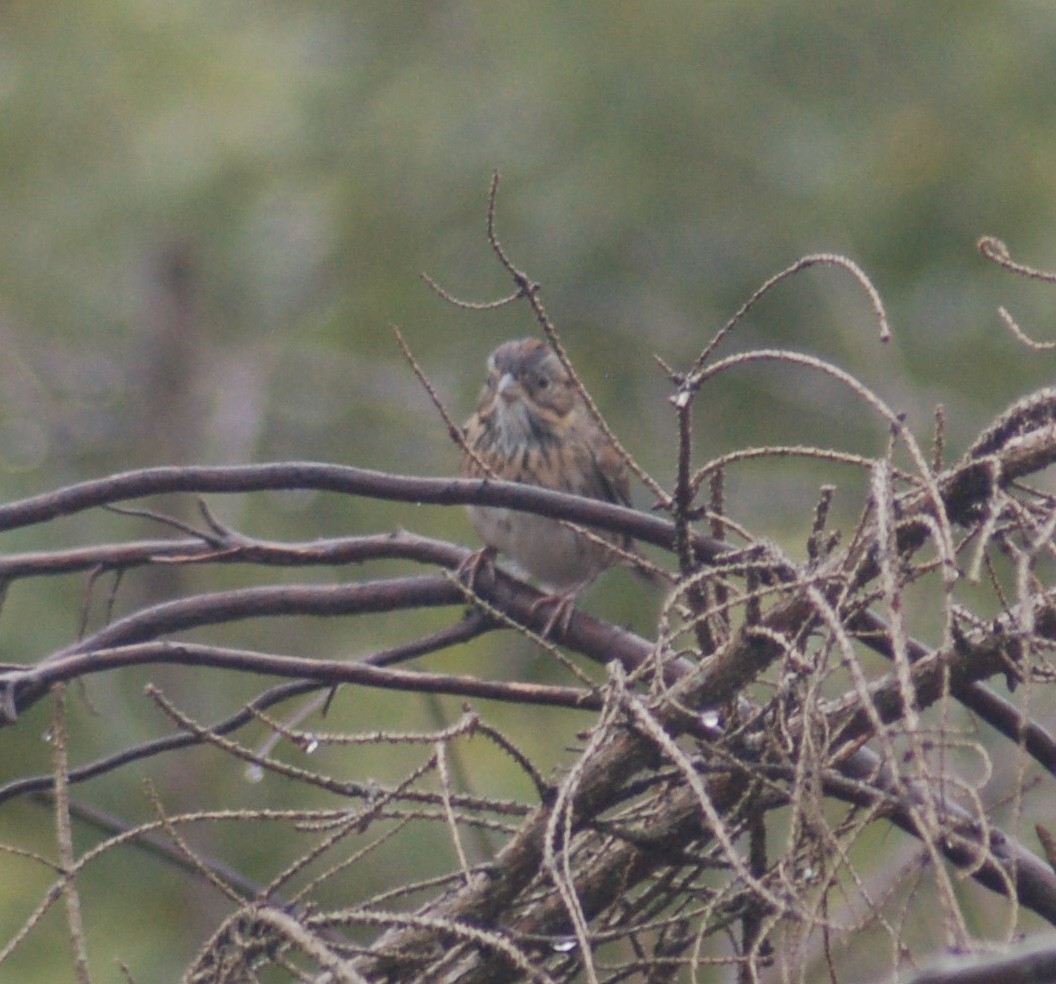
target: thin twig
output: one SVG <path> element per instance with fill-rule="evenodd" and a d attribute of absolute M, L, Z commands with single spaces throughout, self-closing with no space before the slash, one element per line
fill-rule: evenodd
<path fill-rule="evenodd" d="M 62 881 L 62 892 L 66 910 L 70 941 L 73 953 L 74 975 L 79 984 L 90 984 L 87 941 L 82 913 L 80 893 L 75 876 L 77 865 L 74 850 L 68 795 L 68 754 L 66 720 L 65 685 L 59 684 L 52 688 L 53 709 L 49 737 L 53 750 L 55 803 L 54 814 L 60 860 L 64 874 Z"/>

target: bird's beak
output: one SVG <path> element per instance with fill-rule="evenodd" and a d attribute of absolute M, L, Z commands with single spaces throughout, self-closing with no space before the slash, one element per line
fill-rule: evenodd
<path fill-rule="evenodd" d="M 511 403 L 518 398 L 518 386 L 517 381 L 511 373 L 506 373 L 501 376 L 497 386 L 498 395 L 507 403 Z"/>

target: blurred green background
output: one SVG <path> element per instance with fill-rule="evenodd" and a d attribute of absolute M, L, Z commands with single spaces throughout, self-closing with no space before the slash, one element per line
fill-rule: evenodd
<path fill-rule="evenodd" d="M 895 339 L 883 347 L 865 295 L 844 272 L 817 268 L 779 287 L 732 336 L 720 354 L 768 345 L 815 353 L 859 375 L 929 443 L 935 403 L 945 404 L 951 458 L 1006 402 L 1051 378 L 1051 357 L 1029 355 L 1000 328 L 995 308 L 1006 303 L 1024 326 L 1043 337 L 1053 328 L 1051 291 L 988 267 L 973 248 L 981 234 L 1001 236 L 1024 263 L 1056 267 L 1056 126 L 1056 7 L 1041 2 L 824 2 L 404 3 L 11 0 L 0 11 L 0 491 L 9 500 L 85 478 L 147 465 L 319 459 L 405 473 L 454 474 L 458 454 L 393 344 L 388 325 L 399 325 L 458 420 L 472 409 L 487 353 L 500 341 L 536 330 L 523 305 L 477 315 L 449 307 L 421 283 L 422 270 L 465 299 L 491 300 L 511 290 L 484 239 L 486 195 L 492 169 L 501 171 L 498 232 L 514 261 L 543 285 L 543 298 L 585 380 L 625 443 L 664 484 L 675 470 L 669 389 L 651 354 L 682 368 L 762 281 L 808 252 L 845 252 L 870 275 L 885 300 Z M 750 444 L 811 443 L 875 455 L 887 430 L 841 387 L 805 371 L 755 366 L 716 378 L 698 405 L 697 461 Z M 107 980 L 120 953 L 142 983 L 174 979 L 222 908 L 214 896 L 132 853 L 91 883 L 89 926 L 97 979 Z M 405 528 L 475 543 L 461 510 L 411 509 L 304 494 L 211 502 L 224 519 L 253 535 L 297 539 Z M 191 681 L 184 672 L 142 672 L 90 684 L 97 715 L 73 700 L 76 762 L 168 729 L 141 692 L 151 678 L 206 721 L 259 690 L 259 681 Z M 170 809 L 285 802 L 282 785 L 247 788 L 219 755 L 202 754 L 148 764 L 77 793 L 132 819 L 150 815 L 138 778 L 155 778 Z M 730 512 L 797 555 L 819 481 L 839 480 L 844 515 L 857 512 L 858 477 L 794 463 L 731 473 Z M 201 637 L 321 656 L 356 655 L 450 620 L 452 612 L 385 621 L 245 625 Z M 5 661 L 32 662 L 76 636 L 86 585 L 77 579 L 15 584 L 0 624 Z M 380 565 L 363 572 L 194 571 L 132 576 L 117 595 L 117 612 L 172 595 L 271 580 L 335 579 L 407 568 Z M 4 550 L 40 549 L 164 532 L 142 521 L 95 514 L 5 536 Z M 410 699 L 341 694 L 327 726 L 420 728 L 456 712 Z M 429 663 L 443 669 L 562 679 L 543 657 L 500 637 Z M 53 912 L 0 979 L 62 980 L 68 967 L 62 922 Z M 36 865 L 1 858 L 0 931 L 8 939 L 49 879 Z M 47 768 L 43 706 L 4 734 L 4 778 Z M 548 764 L 586 718 L 538 728 L 538 711 L 487 710 Z M 653 608 L 619 572 L 588 594 L 586 607 L 647 630 Z M 196 842 L 265 879 L 281 865 L 236 831 L 210 830 Z M 51 852 L 48 814 L 22 803 L 0 809 L 0 838 Z M 531 797 L 525 783 L 498 763 L 479 780 L 501 795 Z M 351 777 L 388 776 L 389 763 L 363 766 L 342 752 L 329 765 Z M 107 585 L 97 587 L 90 625 L 101 620 Z M 193 503 L 162 504 L 193 519 Z"/>

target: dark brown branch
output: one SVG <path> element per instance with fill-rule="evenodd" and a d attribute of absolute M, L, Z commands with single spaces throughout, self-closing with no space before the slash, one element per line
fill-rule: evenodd
<path fill-rule="evenodd" d="M 172 751 L 176 751 L 201 743 L 197 736 L 181 732 L 140 744 L 70 770 L 70 784 L 80 783 L 117 770 L 126 765 Z M 209 728 L 212 733 L 225 736 L 259 719 L 251 710 L 265 710 L 320 688 L 314 681 L 298 681 L 293 683 L 285 683 L 268 689 L 235 714 Z M 8 800 L 34 793 L 47 792 L 53 788 L 53 776 L 48 774 L 21 778 L 0 786 L 0 806 Z"/>
<path fill-rule="evenodd" d="M 349 585 L 269 587 L 204 595 L 149 608 L 119 621 L 34 667 L 6 674 L 5 709 L 12 719 L 54 680 L 86 671 L 96 652 L 99 670 L 162 657 L 253 672 L 287 672 L 316 678 L 304 688 L 342 680 L 494 697 L 483 681 L 411 673 L 363 674 L 365 667 L 300 661 L 268 654 L 226 652 L 159 641 L 190 628 L 249 617 L 354 615 L 433 605 L 462 605 L 465 595 L 448 577 L 434 574 Z M 101 504 L 164 491 L 235 493 L 270 488 L 315 488 L 400 501 L 505 505 L 627 533 L 670 550 L 675 546 L 675 526 L 663 519 L 588 500 L 506 483 L 409 478 L 325 465 L 301 464 L 228 469 L 152 469 L 66 489 L 54 494 L 0 507 L 0 528 L 12 528 Z M 693 659 L 669 666 L 668 692 L 651 705 L 658 725 L 671 739 L 690 733 L 721 751 L 735 785 L 752 776 L 753 763 L 746 749 L 725 747 L 726 736 L 699 713 L 701 708 L 724 707 L 767 667 L 790 654 L 790 643 L 823 626 L 822 609 L 838 618 L 839 576 L 853 570 L 862 585 L 877 574 L 876 551 L 896 552 L 895 536 L 875 544 L 866 523 L 847 557 L 822 556 L 814 570 L 798 569 L 771 551 L 754 555 L 760 583 L 769 589 L 757 617 L 697 671 Z M 1051 393 L 1043 392 L 1011 409 L 973 448 L 960 465 L 916 486 L 900 476 L 891 496 L 897 521 L 897 549 L 908 553 L 925 542 L 948 517 L 971 527 L 1016 477 L 1051 463 L 1056 455 Z M 997 892 L 1007 893 L 1051 921 L 1056 917 L 1056 876 L 1030 853 L 993 827 L 978 828 L 936 789 L 921 792 L 940 826 L 923 828 L 912 785 L 885 775 L 874 752 L 861 747 L 846 760 L 843 793 L 828 793 L 887 810 L 892 819 Z M 349 539 L 305 546 L 260 543 L 216 527 L 209 536 L 164 542 L 152 556 L 143 544 L 112 550 L 89 565 L 86 552 L 69 551 L 12 558 L 9 577 L 53 571 L 148 563 L 244 561 L 283 564 L 350 562 L 392 555 L 453 568 L 467 552 L 455 546 L 404 536 Z M 1008 670 L 1007 639 L 995 639 L 990 647 L 981 644 L 936 655 L 908 640 L 911 678 L 872 686 L 870 713 L 849 704 L 851 719 L 843 738 L 869 741 L 877 721 L 896 719 L 905 712 L 950 694 L 981 707 L 975 678 Z M 596 759 L 581 767 L 571 822 L 574 835 L 608 830 L 599 815 L 618 809 L 643 786 L 630 787 L 631 778 L 648 783 L 664 763 L 663 749 L 629 722 Z M 487 929 L 538 876 L 550 808 L 544 804 L 496 858 L 493 876 L 478 884 L 475 875 L 431 909 L 439 917 Z M 604 663 L 615 658 L 629 669 L 643 668 L 654 655 L 651 643 L 577 613 L 558 641 Z M 483 571 L 474 587 L 495 610 L 537 630 L 546 622 L 537 593 L 504 575 Z M 612 904 L 613 884 L 586 871 L 580 901 L 588 918 Z M 890 632 L 867 615 L 845 627 L 879 650 L 893 646 Z M 730 560 L 732 548 L 691 531 L 693 549 L 706 564 Z M 407 929 L 389 932 L 377 945 L 415 942 Z M 1016 719 L 1016 737 L 1031 741 L 1024 720 Z M 526 694 L 506 683 L 502 691 L 523 702 Z M 554 897 L 553 918 L 564 919 L 565 907 Z M 904 558 L 880 554 L 888 569 Z M 714 790 L 724 773 L 716 771 L 707 778 Z M 782 721 L 795 741 L 795 718 Z M 684 783 L 671 788 L 693 800 Z M 710 833 L 697 828 L 692 835 L 701 841 Z"/>
<path fill-rule="evenodd" d="M 948 960 L 941 964 L 906 978 L 904 984 L 1049 984 L 1056 979 L 1056 949 L 1049 947 L 1035 948 L 1023 952 L 988 954 L 977 954 L 970 957 Z"/>
<path fill-rule="evenodd" d="M 677 546 L 674 523 L 621 506 L 509 482 L 403 476 L 352 467 L 308 462 L 293 462 L 231 467 L 161 467 L 122 473 L 0 506 L 0 530 L 15 529 L 100 506 L 147 496 L 180 492 L 200 494 L 240 494 L 270 490 L 312 489 L 393 501 L 443 505 L 472 504 L 506 506 L 620 532 L 672 551 Z M 947 512 L 953 521 L 967 521 L 973 509 L 986 500 L 995 484 L 1003 485 L 1056 462 L 1056 391 L 1042 391 L 1010 409 L 959 465 L 937 478 Z M 700 559 L 709 563 L 729 554 L 730 546 L 697 533 L 692 544 Z M 903 501 L 903 516 L 928 506 L 918 494 Z"/>
<path fill-rule="evenodd" d="M 1019 901 L 1056 926 L 1056 875 L 1045 864 L 992 826 L 984 839 L 963 810 L 936 793 L 950 836 L 939 846 L 952 862 L 971 871 L 973 878 L 1002 895 L 1013 886 Z M 543 804 L 495 858 L 495 866 L 503 877 L 481 877 L 427 909 L 431 918 L 494 927 L 503 924 L 515 900 L 538 875 L 543 855 L 543 840 L 549 821 L 549 805 Z M 575 830 L 587 829 L 592 819 L 614 808 L 626 795 L 627 783 L 639 773 L 655 773 L 659 764 L 658 752 L 647 737 L 629 728 L 615 737 L 587 766 L 580 778 L 575 803 Z M 876 754 L 862 748 L 844 762 L 841 769 L 851 784 L 827 783 L 829 793 L 866 806 L 881 802 L 891 820 L 914 836 L 921 836 L 913 820 L 916 802 L 900 789 Z M 625 854 L 604 852 L 602 866 L 616 858 L 620 871 L 620 893 L 627 893 L 659 863 L 666 863 L 684 845 L 710 833 L 704 826 L 697 798 L 687 787 L 670 796 L 668 817 L 677 825 L 662 840 L 663 852 L 641 851 L 641 845 L 627 843 Z M 432 937 L 419 928 L 399 928 L 382 935 L 373 948 L 375 954 L 355 962 L 356 970 L 367 975 L 384 972 L 394 980 L 418 980 L 419 963 L 401 967 L 387 953 L 419 953 Z M 588 918 L 612 900 L 612 882 L 600 870 L 578 871 L 577 894 Z M 519 927 L 525 931 L 549 933 L 568 931 L 567 914 L 558 902 L 536 910 L 535 922 Z M 728 677 L 720 667 L 714 674 L 705 666 L 697 679 L 687 677 L 681 697 L 704 692 L 721 699 Z M 712 782 L 709 795 L 718 810 L 729 809 L 744 789 L 740 778 L 731 778 L 729 787 Z M 657 708 L 657 719 L 673 737 L 688 728 L 692 720 L 675 705 Z M 494 980 L 495 966 L 489 962 L 463 972 L 462 981 Z M 778 797 L 766 804 L 770 810 L 785 803 Z M 654 818 L 650 828 L 661 832 L 666 828 Z M 730 653 L 731 664 L 746 652 Z"/>
<path fill-rule="evenodd" d="M 84 825 L 112 837 L 128 833 L 134 829 L 131 825 L 107 812 L 72 800 L 69 807 L 71 816 Z M 186 857 L 163 836 L 156 833 L 143 831 L 136 834 L 135 844 L 149 854 L 188 873 L 195 872 Z M 247 878 L 244 874 L 220 859 L 199 855 L 198 861 L 205 864 L 227 883 L 248 898 L 252 898 L 259 894 L 263 886 Z M 54 804 L 54 796 L 47 792 L 40 792 L 34 799 L 50 807 Z M 281 899 L 272 899 L 278 904 L 282 904 Z"/>
<path fill-rule="evenodd" d="M 942 810 L 941 818 L 945 832 L 938 845 L 946 858 L 959 867 L 970 872 L 973 879 L 1000 895 L 1013 894 L 1019 903 L 1035 912 L 1051 925 L 1056 927 L 1056 873 L 1044 862 L 993 825 L 981 831 L 975 818 L 944 796 L 932 790 L 931 794 Z M 900 790 L 901 785 L 875 752 L 862 748 L 840 766 L 842 774 L 857 781 L 857 785 L 840 789 L 829 787 L 831 791 L 853 802 L 872 803 L 876 797 L 884 797 L 889 806 L 888 817 L 899 827 L 914 837 L 920 837 L 914 816 L 919 799 Z"/>
<path fill-rule="evenodd" d="M 364 665 L 389 666 L 467 642 L 492 628 L 490 622 L 472 611 L 459 622 L 418 639 L 360 657 L 358 662 Z M 69 779 L 71 784 L 83 782 L 115 770 L 127 764 L 199 743 L 199 737 L 188 733 L 180 733 L 140 744 L 70 770 Z M 211 726 L 209 730 L 216 735 L 227 735 L 258 719 L 256 713 L 296 698 L 321 686 L 313 680 L 301 680 L 269 688 L 232 716 Z M 0 802 L 29 793 L 51 790 L 54 778 L 47 774 L 13 781 L 0 788 Z"/>
<path fill-rule="evenodd" d="M 143 609 L 115 622 L 75 644 L 48 657 L 41 665 L 59 664 L 68 657 L 134 645 L 193 628 L 253 618 L 287 616 L 333 617 L 465 604 L 465 595 L 455 583 L 443 575 L 423 575 L 352 584 L 269 586 L 194 596 Z M 641 665 L 652 649 L 648 641 L 577 611 L 566 628 L 557 633 L 557 640 L 600 663 L 619 658 L 631 671 Z M 543 594 L 497 570 L 478 578 L 474 588 L 484 599 L 537 633 L 547 628 L 547 612 L 538 603 Z M 8 724 L 46 692 L 48 681 L 25 676 L 22 669 L 0 674 L 0 711 Z"/>
<path fill-rule="evenodd" d="M 256 675 L 302 679 L 326 688 L 344 685 L 481 698 L 523 704 L 534 704 L 577 709 L 599 710 L 602 703 L 597 695 L 583 689 L 528 683 L 494 681 L 472 677 L 385 668 L 360 661 L 323 660 L 187 643 L 154 641 L 90 650 L 50 659 L 22 671 L 9 671 L 3 674 L 3 685 L 30 691 L 44 690 L 58 683 L 97 673 L 114 671 L 129 666 L 157 664 L 195 666 Z"/>
<path fill-rule="evenodd" d="M 1056 776 L 1056 740 L 1042 725 L 1019 712 L 1011 703 L 981 685 L 980 680 L 1007 673 L 1014 664 L 1014 655 L 1020 647 L 1012 632 L 1007 638 L 996 631 L 990 639 L 965 640 L 957 651 L 940 654 L 912 639 L 906 641 L 907 652 L 913 664 L 914 693 L 919 707 L 925 707 L 941 698 L 947 685 L 955 698 L 1010 741 L 1020 745 L 1050 773 Z M 855 617 L 847 626 L 868 647 L 890 659 L 892 655 L 888 626 L 875 614 L 867 612 Z M 903 711 L 902 696 L 895 680 L 878 682 L 872 692 L 873 703 L 883 721 L 895 721 Z M 868 715 L 860 708 L 844 721 L 840 734 L 843 741 L 869 734 L 871 726 Z M 1039 617 L 1037 624 L 1039 635 L 1056 640 L 1056 623 L 1051 617 Z M 1000 619 L 995 626 L 1000 629 L 1004 623 Z"/>

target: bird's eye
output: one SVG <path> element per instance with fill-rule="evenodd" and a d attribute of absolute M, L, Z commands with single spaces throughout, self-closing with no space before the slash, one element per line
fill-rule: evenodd
<path fill-rule="evenodd" d="M 536 388 L 540 390 L 544 390 L 548 388 L 550 381 L 547 377 L 540 375 L 535 379 Z"/>

